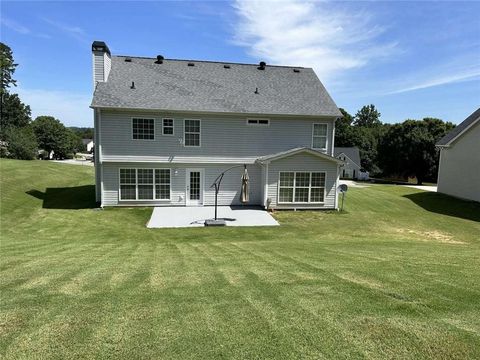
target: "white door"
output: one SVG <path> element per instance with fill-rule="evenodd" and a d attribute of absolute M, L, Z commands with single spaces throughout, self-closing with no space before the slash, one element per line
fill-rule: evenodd
<path fill-rule="evenodd" d="M 186 176 L 186 206 L 199 206 L 203 205 L 203 169 L 187 169 Z"/>

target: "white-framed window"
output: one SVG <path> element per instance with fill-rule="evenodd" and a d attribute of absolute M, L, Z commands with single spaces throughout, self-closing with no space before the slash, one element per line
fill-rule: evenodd
<path fill-rule="evenodd" d="M 120 187 L 120 192 L 119 196 L 120 200 L 170 200 L 171 188 L 171 176 L 170 169 L 121 168 L 119 169 Z"/>
<path fill-rule="evenodd" d="M 170 200 L 170 193 L 171 189 L 170 185 L 170 181 L 171 176 L 170 169 L 155 169 L 155 198 L 159 200 Z"/>
<path fill-rule="evenodd" d="M 297 172 L 293 171 L 293 172 L 279 172 L 278 193 L 278 203 L 323 203 L 325 198 L 325 186 L 326 172 L 306 172 L 302 171 Z"/>
<path fill-rule="evenodd" d="M 328 133 L 328 124 L 324 123 L 315 123 L 313 124 L 312 135 L 312 148 L 316 149 L 325 150 L 327 149 Z"/>
<path fill-rule="evenodd" d="M 201 134 L 201 124 L 200 120 L 196 119 L 184 119 L 184 147 L 201 147 L 201 142 L 200 138 Z"/>
<path fill-rule="evenodd" d="M 120 200 L 136 200 L 136 169 L 120 169 Z"/>
<path fill-rule="evenodd" d="M 269 126 L 270 122 L 269 119 L 247 119 L 247 125 L 256 126 Z"/>
<path fill-rule="evenodd" d="M 153 169 L 137 169 L 137 200 L 153 200 L 153 191 L 154 193 L 153 184 L 154 181 L 153 176 Z"/>
<path fill-rule="evenodd" d="M 155 120 L 151 118 L 132 118 L 132 138 L 135 140 L 154 140 L 155 136 Z"/>
<path fill-rule="evenodd" d="M 164 118 L 162 121 L 162 134 L 166 136 L 173 136 L 174 134 L 174 120 L 170 118 Z"/>

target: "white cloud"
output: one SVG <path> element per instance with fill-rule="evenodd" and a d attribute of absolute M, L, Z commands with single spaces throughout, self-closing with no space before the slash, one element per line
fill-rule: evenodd
<path fill-rule="evenodd" d="M 372 15 L 361 11 L 354 12 L 346 10 L 334 3 L 320 2 L 302 2 L 294 0 L 276 1 L 267 1 L 257 0 L 253 1 L 237 0 L 234 5 L 240 21 L 235 26 L 235 42 L 242 46 L 248 47 L 250 54 L 271 63 L 283 65 L 300 65 L 313 67 L 318 75 L 322 80 L 331 79 L 346 70 L 362 67 L 374 60 L 389 56 L 396 51 L 396 43 L 378 44 L 378 36 L 384 32 L 384 28 L 373 23 Z"/>
<path fill-rule="evenodd" d="M 67 126 L 76 126 L 93 127 L 93 110 L 89 108 L 91 101 L 91 95 L 62 91 L 39 89 L 30 89 L 18 88 L 18 93 L 22 101 L 26 104 L 30 105 L 32 112 L 32 118 L 42 115 L 49 115 L 57 118 Z"/>
<path fill-rule="evenodd" d="M 72 37 L 78 41 L 82 43 L 90 43 L 89 39 L 84 29 L 77 26 L 74 26 L 46 18 L 42 18 L 42 20 L 61 31 Z"/>
<path fill-rule="evenodd" d="M 476 80 L 480 80 L 480 65 L 466 65 L 460 69 L 450 69 L 450 71 L 440 70 L 439 69 L 433 74 L 427 74 L 426 76 L 422 74 L 412 74 L 410 77 L 412 80 L 402 84 L 396 89 L 387 94 L 395 94 L 429 88 L 449 84 Z"/>
<path fill-rule="evenodd" d="M 14 31 L 23 35 L 32 35 L 40 38 L 44 38 L 46 39 L 51 38 L 49 35 L 42 33 L 33 32 L 28 28 L 17 22 L 13 20 L 2 17 L 1 19 L 0 17 L 0 23 L 4 26 Z"/>

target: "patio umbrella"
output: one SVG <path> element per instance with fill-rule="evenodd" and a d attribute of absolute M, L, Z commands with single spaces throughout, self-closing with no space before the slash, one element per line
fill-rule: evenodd
<path fill-rule="evenodd" d="M 241 202 L 244 203 L 248 203 L 249 201 L 249 176 L 248 174 L 246 165 L 244 165 L 244 174 L 242 175 L 242 179 L 241 198 Z"/>

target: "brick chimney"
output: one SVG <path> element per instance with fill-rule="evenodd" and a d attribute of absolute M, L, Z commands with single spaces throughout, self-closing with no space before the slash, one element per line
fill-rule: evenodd
<path fill-rule="evenodd" d="M 93 72 L 94 88 L 98 82 L 107 82 L 111 67 L 111 54 L 109 49 L 105 42 L 101 41 L 95 41 L 92 43 L 93 65 Z"/>

